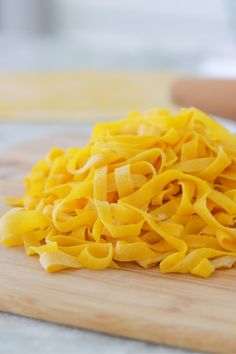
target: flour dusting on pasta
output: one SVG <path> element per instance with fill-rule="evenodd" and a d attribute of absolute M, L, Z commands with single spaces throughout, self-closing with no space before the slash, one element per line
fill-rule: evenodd
<path fill-rule="evenodd" d="M 53 148 L 46 157 L 35 165 L 24 180 L 25 192 L 21 199 L 9 199 L 9 204 L 16 206 L 3 215 L 0 222 L 1 243 L 5 246 L 15 246 L 24 245 L 26 253 L 30 255 L 38 254 L 41 265 L 48 273 L 68 268 L 104 269 L 109 267 L 116 268 L 122 267 L 122 262 L 135 262 L 145 268 L 158 266 L 162 272 L 190 273 L 207 278 L 218 268 L 230 268 L 235 265 L 236 256 L 236 137 L 205 114 L 195 109 L 183 109 L 176 115 L 165 109 L 154 109 L 145 114 L 132 113 L 124 120 L 96 124 L 89 142 L 85 147 L 72 147 L 65 150 Z"/>

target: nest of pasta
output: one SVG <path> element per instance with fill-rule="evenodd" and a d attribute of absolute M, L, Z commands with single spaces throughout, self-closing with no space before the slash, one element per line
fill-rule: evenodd
<path fill-rule="evenodd" d="M 103 269 L 108 267 L 119 268 L 123 262 L 135 262 L 145 268 L 158 266 L 162 272 L 190 273 L 207 278 L 218 268 L 232 267 L 236 260 L 236 137 L 219 124 L 197 109 L 182 109 L 176 116 L 167 110 L 155 109 L 146 114 L 132 113 L 124 120 L 95 124 L 90 141 L 85 147 L 72 147 L 65 150 L 53 148 L 46 157 L 35 165 L 24 180 L 26 189 L 22 198 L 8 200 L 14 207 L 1 218 L 1 243 L 5 246 L 24 245 L 26 253 L 30 255 L 38 254 L 40 263 L 46 271 L 51 272 L 67 268 L 76 268 Z"/>

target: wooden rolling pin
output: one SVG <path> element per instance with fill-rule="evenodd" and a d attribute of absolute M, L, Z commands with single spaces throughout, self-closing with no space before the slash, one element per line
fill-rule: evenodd
<path fill-rule="evenodd" d="M 236 120 L 236 80 L 218 79 L 181 78 L 174 82 L 171 91 L 171 96 L 173 101 L 179 105 L 188 107 L 191 106 L 198 108 L 210 114 L 216 115 L 234 120 Z"/>

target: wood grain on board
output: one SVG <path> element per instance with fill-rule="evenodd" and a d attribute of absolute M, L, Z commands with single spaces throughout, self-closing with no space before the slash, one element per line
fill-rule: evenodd
<path fill-rule="evenodd" d="M 190 275 L 168 274 L 161 274 L 157 268 L 146 270 L 135 265 L 125 264 L 121 270 L 108 269 L 101 271 L 83 270 L 67 270 L 53 274 L 48 274 L 43 271 L 36 256 L 30 257 L 26 255 L 21 247 L 7 249 L 0 246 L 0 310 L 27 316 L 35 318 L 127 337 L 211 352 L 234 353 L 236 346 L 236 308 L 235 304 L 236 284 L 236 269 L 224 271 L 218 271 L 209 279 L 202 279 Z M 57 135 L 46 137 L 4 152 L 0 152 L 0 190 L 1 196 L 17 195 L 22 191 L 21 180 L 35 161 L 39 159 L 53 145 L 67 146 L 85 142 L 85 137 L 73 133 L 67 136 Z M 0 213 L 7 208 L 1 203 Z"/>

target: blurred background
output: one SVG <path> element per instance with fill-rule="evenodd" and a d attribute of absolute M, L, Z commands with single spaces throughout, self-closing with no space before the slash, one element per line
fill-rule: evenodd
<path fill-rule="evenodd" d="M 0 43 L 1 47 L 0 68 L 2 72 L 84 69 L 154 70 L 161 69 L 170 70 L 207 71 L 214 72 L 218 66 L 219 73 L 229 74 L 229 67 L 220 67 L 223 61 L 233 65 L 236 52 L 236 5 L 234 0 L 164 0 L 121 0 L 117 1 L 97 0 L 0 0 Z"/>
<path fill-rule="evenodd" d="M 174 106 L 170 99 L 169 90 L 174 78 L 180 74 L 204 76 L 227 77 L 236 77 L 236 2 L 232 0 L 147 0 L 121 0 L 117 1 L 95 0 L 0 0 L 0 117 L 2 121 L 55 122 L 74 121 L 88 122 L 122 116 L 131 110 L 145 110 L 155 106 Z"/>

